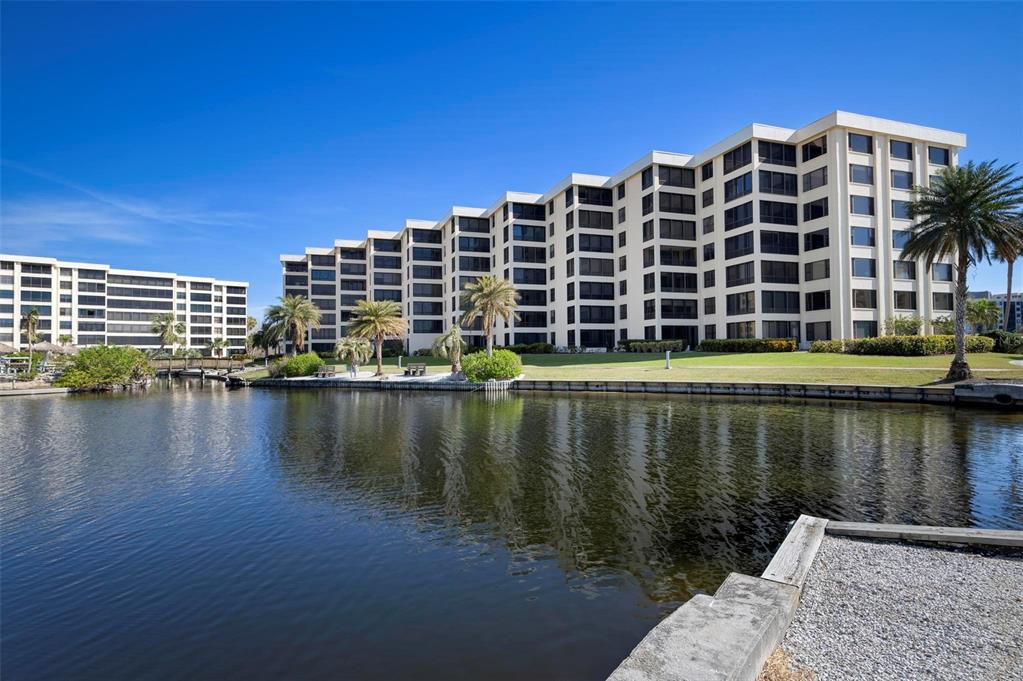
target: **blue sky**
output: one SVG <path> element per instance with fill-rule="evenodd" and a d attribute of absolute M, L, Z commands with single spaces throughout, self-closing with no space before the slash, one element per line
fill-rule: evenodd
<path fill-rule="evenodd" d="M 489 206 L 503 190 L 543 192 L 570 171 L 612 174 L 651 149 L 694 153 L 753 121 L 797 128 L 837 108 L 968 133 L 967 159 L 1023 161 L 1023 3 L 725 4 L 239 4 L 56 4 L 2 3 L 2 69 L 0 250 L 251 281 L 253 314 L 280 293 L 278 255 L 361 235 L 368 229 L 397 229 L 405 218 L 439 218 L 451 204 Z M 1004 266 L 979 270 L 970 287 L 1004 289 Z"/>

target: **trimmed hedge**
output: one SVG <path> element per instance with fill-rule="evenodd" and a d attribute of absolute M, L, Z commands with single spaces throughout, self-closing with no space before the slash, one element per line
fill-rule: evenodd
<path fill-rule="evenodd" d="M 908 356 L 925 356 L 949 354 L 954 353 L 954 335 L 938 335 L 926 336 L 912 335 L 910 336 L 883 336 L 867 338 L 823 341 L 814 341 L 810 348 L 810 352 L 827 352 L 860 355 Z M 980 336 L 966 336 L 966 352 L 971 353 L 991 352 L 995 346 L 995 339 Z"/>
<path fill-rule="evenodd" d="M 1003 331 L 1003 329 L 998 331 L 988 332 L 980 335 L 994 340 L 994 352 L 1013 354 L 1018 353 L 1023 353 L 1023 334 Z"/>
<path fill-rule="evenodd" d="M 654 342 L 652 341 L 647 341 L 643 339 L 623 339 L 618 342 L 618 346 L 622 351 L 626 352 L 630 352 L 634 351 L 632 346 L 636 344 Z"/>
<path fill-rule="evenodd" d="M 461 366 L 463 373 L 469 381 L 476 383 L 484 382 L 490 379 L 505 380 L 516 378 L 522 373 L 522 362 L 518 355 L 507 349 L 495 350 L 492 357 L 488 357 L 485 352 L 480 352 L 469 354 L 462 359 Z"/>
<path fill-rule="evenodd" d="M 794 352 L 798 346 L 794 339 L 757 339 L 706 339 L 700 343 L 699 351 L 706 352 L 764 353 L 785 352 Z"/>
<path fill-rule="evenodd" d="M 279 372 L 289 378 L 302 376 L 306 376 L 314 374 L 324 365 L 324 361 L 316 353 L 311 352 L 292 357 L 283 362 L 279 367 Z"/>
<path fill-rule="evenodd" d="M 688 341 L 667 340 L 669 341 L 632 341 L 629 345 L 629 352 L 646 353 L 662 353 L 668 351 L 679 352 L 686 351 L 690 345 Z"/>

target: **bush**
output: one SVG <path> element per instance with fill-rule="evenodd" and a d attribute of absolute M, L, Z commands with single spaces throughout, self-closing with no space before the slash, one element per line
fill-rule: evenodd
<path fill-rule="evenodd" d="M 312 375 L 321 369 L 324 364 L 323 360 L 315 353 L 309 352 L 304 354 L 292 357 L 285 361 L 280 368 L 280 373 L 289 378 Z"/>
<path fill-rule="evenodd" d="M 699 345 L 700 352 L 722 352 L 757 353 L 792 352 L 796 350 L 797 345 L 795 339 L 706 339 Z"/>
<path fill-rule="evenodd" d="M 62 374 L 55 382 L 57 386 L 80 390 L 104 390 L 141 383 L 153 374 L 145 354 L 136 348 L 127 346 L 116 346 L 98 345 L 85 348 L 68 361 Z"/>
<path fill-rule="evenodd" d="M 618 347 L 624 352 L 633 352 L 632 346 L 633 344 L 640 343 L 649 342 L 642 339 L 623 339 L 618 342 Z"/>
<path fill-rule="evenodd" d="M 413 354 L 413 356 L 418 357 L 430 357 L 434 356 L 433 352 L 431 348 L 422 348 L 416 350 Z"/>
<path fill-rule="evenodd" d="M 922 327 L 922 319 L 918 316 L 897 316 L 886 319 L 884 323 L 884 330 L 886 335 L 901 336 L 919 335 Z"/>
<path fill-rule="evenodd" d="M 983 336 L 994 340 L 993 352 L 1016 354 L 1017 353 L 1023 353 L 1023 334 L 1003 331 L 1000 330 L 981 334 Z"/>
<path fill-rule="evenodd" d="M 950 335 L 954 334 L 954 330 L 955 324 L 949 315 L 936 317 L 932 321 L 932 325 L 933 333 L 939 335 Z"/>
<path fill-rule="evenodd" d="M 816 340 L 811 342 L 809 352 L 814 353 L 842 353 L 844 350 L 843 340 Z"/>
<path fill-rule="evenodd" d="M 484 353 L 475 353 L 465 356 L 462 361 L 462 371 L 470 382 L 479 383 L 492 379 L 499 380 L 506 380 L 515 378 L 522 373 L 522 363 L 518 355 L 507 349 L 494 350 L 493 356 L 489 357 Z"/>
<path fill-rule="evenodd" d="M 554 351 L 554 346 L 549 343 L 534 343 L 530 344 L 517 344 L 505 347 L 503 348 L 517 354 L 552 354 Z"/>
<path fill-rule="evenodd" d="M 843 341 L 846 354 L 901 356 L 924 356 L 954 353 L 954 336 L 946 335 L 923 336 L 909 335 L 907 336 L 885 336 L 847 340 Z M 980 336 L 966 336 L 966 351 L 970 353 L 990 352 L 996 343 L 993 339 Z"/>
<path fill-rule="evenodd" d="M 667 351 L 678 352 L 683 352 L 687 350 L 690 345 L 688 341 L 670 341 L 634 341 L 629 344 L 630 352 L 647 353 L 663 353 Z"/>

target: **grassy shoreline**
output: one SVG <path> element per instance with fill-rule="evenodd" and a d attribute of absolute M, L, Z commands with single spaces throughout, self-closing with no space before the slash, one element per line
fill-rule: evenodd
<path fill-rule="evenodd" d="M 797 352 L 793 353 L 672 353 L 671 370 L 665 369 L 663 354 L 614 353 L 522 355 L 526 379 L 555 380 L 629 380 L 674 381 L 774 382 L 917 386 L 938 382 L 945 376 L 951 357 L 946 355 L 919 357 L 896 357 Z M 978 353 L 969 356 L 969 362 L 977 377 L 1023 379 L 1023 366 L 1010 364 L 1010 360 L 1023 360 L 1023 356 L 997 353 Z M 446 360 L 430 357 L 406 358 L 401 359 L 404 366 L 411 362 L 428 364 L 428 373 L 444 373 L 450 369 Z M 267 377 L 266 369 L 254 367 L 241 376 L 249 380 Z M 399 373 L 397 358 L 385 358 L 385 373 Z"/>

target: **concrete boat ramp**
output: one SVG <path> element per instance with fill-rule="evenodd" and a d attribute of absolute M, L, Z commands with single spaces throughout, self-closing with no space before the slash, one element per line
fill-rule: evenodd
<path fill-rule="evenodd" d="M 803 515 L 795 523 L 761 577 L 732 573 L 712 596 L 698 594 L 655 627 L 609 677 L 610 681 L 755 681 L 768 658 L 780 648 L 796 666 L 792 678 L 839 679 L 1023 679 L 1023 532 L 1017 531 L 839 522 Z"/>

